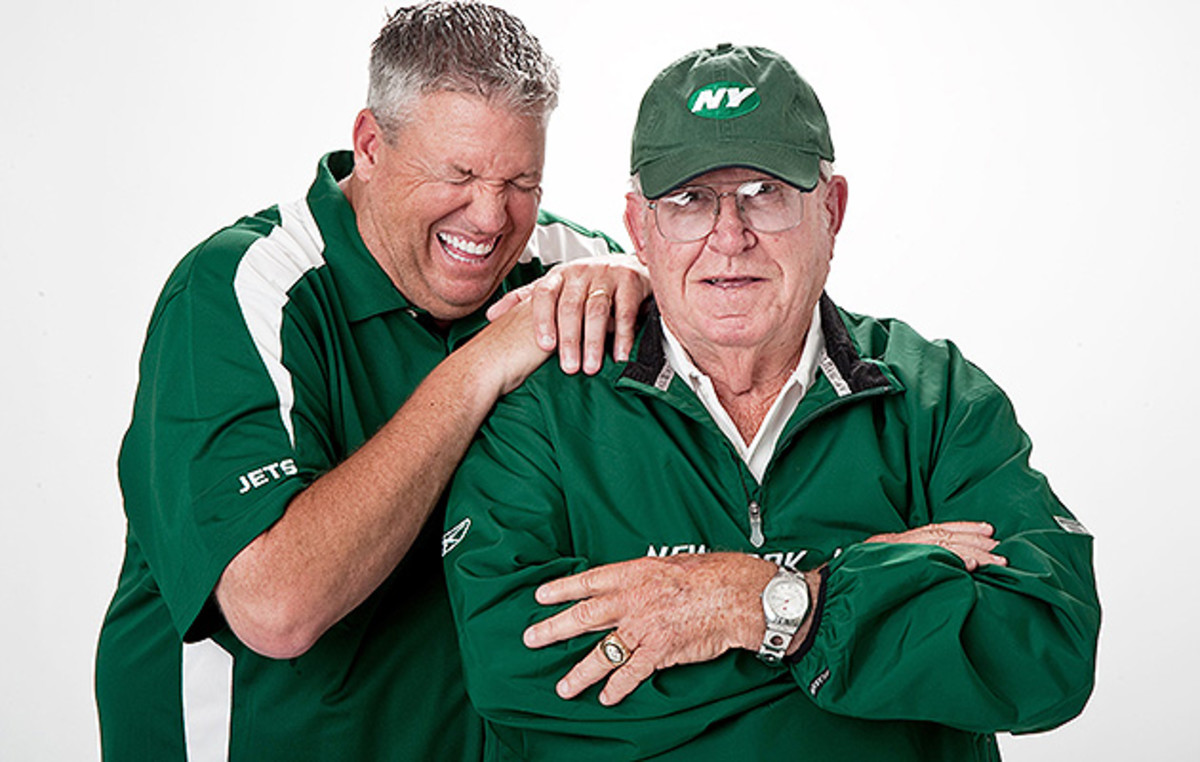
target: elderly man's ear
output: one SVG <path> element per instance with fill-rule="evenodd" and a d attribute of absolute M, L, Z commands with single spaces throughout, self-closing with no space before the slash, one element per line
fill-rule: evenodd
<path fill-rule="evenodd" d="M 848 185 L 844 176 L 834 175 L 826 184 L 826 190 L 824 202 L 826 208 L 830 235 L 836 236 L 843 222 L 848 198 Z"/>
<path fill-rule="evenodd" d="M 648 210 L 645 198 L 638 193 L 630 191 L 626 195 L 626 208 L 623 216 L 626 229 L 635 250 L 636 255 L 641 263 L 648 266 L 643 254 L 646 242 L 645 227 L 648 217 Z"/>

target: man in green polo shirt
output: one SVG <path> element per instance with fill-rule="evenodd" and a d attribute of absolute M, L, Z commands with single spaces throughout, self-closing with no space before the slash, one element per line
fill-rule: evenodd
<path fill-rule="evenodd" d="M 627 197 L 625 223 L 655 291 L 629 362 L 611 360 L 594 376 L 566 376 L 546 366 L 499 402 L 458 469 L 448 496 L 445 563 L 469 695 L 487 723 L 489 759 L 618 760 L 995 761 L 997 731 L 1034 732 L 1058 726 L 1080 712 L 1092 688 L 1100 613 L 1091 564 L 1092 538 L 1029 464 L 1030 445 L 1004 393 L 948 341 L 927 341 L 902 322 L 844 311 L 823 291 L 847 204 L 847 179 L 832 172 L 833 148 L 824 113 L 813 91 L 781 56 L 767 49 L 721 45 L 684 56 L 657 76 L 643 98 L 632 143 L 634 190 Z"/>
<path fill-rule="evenodd" d="M 625 264 L 565 265 L 532 291 L 521 289 L 559 261 L 613 250 L 611 241 L 538 211 L 546 122 L 556 100 L 557 74 L 535 39 L 509 14 L 483 4 L 439 3 L 397 10 L 374 44 L 368 105 L 354 123 L 353 150 L 324 156 L 306 196 L 241 219 L 195 247 L 172 273 L 152 316 L 141 361 L 138 394 L 118 465 L 128 521 L 125 563 L 99 642 L 95 681 L 106 760 L 296 760 L 473 759 L 481 755 L 481 725 L 466 701 L 441 573 L 439 496 L 478 425 L 499 395 L 514 388 L 553 351 L 557 335 L 563 368 L 596 371 L 604 343 L 606 317 L 616 310 L 615 353 L 627 355 L 635 311 L 646 292 L 639 274 Z"/>

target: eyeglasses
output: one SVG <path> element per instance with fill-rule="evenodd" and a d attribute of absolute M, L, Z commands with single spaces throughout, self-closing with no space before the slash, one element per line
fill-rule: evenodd
<path fill-rule="evenodd" d="M 648 203 L 648 207 L 654 211 L 657 229 L 668 240 L 681 243 L 702 240 L 714 230 L 719 216 L 721 198 L 733 195 L 741 218 L 748 227 L 758 232 L 771 233 L 783 232 L 799 225 L 803 218 L 804 196 L 806 192 L 781 181 L 769 180 L 754 180 L 740 184 L 736 190 L 719 193 L 709 186 L 687 186 Z"/>

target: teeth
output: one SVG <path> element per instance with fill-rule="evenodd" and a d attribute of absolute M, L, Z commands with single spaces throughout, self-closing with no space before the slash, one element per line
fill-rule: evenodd
<path fill-rule="evenodd" d="M 447 246 L 466 254 L 474 256 L 485 256 L 491 253 L 497 243 L 497 238 L 484 243 L 475 243 L 467 239 L 452 235 L 439 233 L 438 237 L 441 242 Z"/>

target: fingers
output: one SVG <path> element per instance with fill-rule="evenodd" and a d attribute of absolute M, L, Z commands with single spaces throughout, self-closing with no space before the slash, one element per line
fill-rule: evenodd
<path fill-rule="evenodd" d="M 555 690 L 564 698 L 571 698 L 608 677 L 599 699 L 608 706 L 620 701 L 657 670 L 680 664 L 707 661 L 732 648 L 761 640 L 762 615 L 760 591 L 777 566 L 772 563 L 738 553 L 718 553 L 662 559 L 645 557 L 599 567 L 541 585 L 534 595 L 542 605 L 577 601 L 568 608 L 526 629 L 522 638 L 527 647 L 539 648 L 597 631 L 617 632 L 629 649 L 628 661 L 590 649 L 559 682 Z M 743 577 L 754 578 L 747 596 Z M 746 629 L 754 632 L 754 638 L 747 637 Z"/>
<path fill-rule="evenodd" d="M 531 296 L 533 291 L 533 284 L 528 284 L 507 293 L 489 307 L 486 312 L 486 316 L 489 321 L 495 321 L 503 315 L 507 313 L 510 309 Z"/>
<path fill-rule="evenodd" d="M 623 611 L 620 606 L 620 600 L 601 595 L 611 588 L 612 580 L 619 578 L 621 564 L 612 564 L 542 584 L 535 592 L 535 598 L 541 605 L 551 605 L 573 601 L 580 601 L 574 605 L 525 629 L 523 636 L 524 644 L 531 648 L 538 648 L 586 633 L 615 627 Z"/>
<path fill-rule="evenodd" d="M 548 350 L 558 346 L 560 366 L 565 373 L 577 373 L 582 368 L 589 374 L 595 373 L 601 366 L 607 333 L 608 320 L 612 305 L 608 288 L 585 276 L 580 270 L 555 270 L 536 283 L 533 290 L 534 316 L 539 346 Z"/>
<path fill-rule="evenodd" d="M 868 538 L 865 542 L 912 542 L 929 544 L 937 539 L 959 536 L 963 538 L 977 538 L 985 542 L 997 543 L 991 538 L 994 531 L 992 526 L 985 522 L 946 522 L 942 523 L 925 525 L 899 533 L 881 533 Z"/>
<path fill-rule="evenodd" d="M 610 599 L 587 599 L 575 604 L 569 608 L 530 626 L 523 632 L 523 643 L 530 648 L 539 648 L 583 634 L 612 628 L 618 623 L 617 611 Z"/>
<path fill-rule="evenodd" d="M 630 635 L 625 632 L 614 631 L 612 635 L 628 650 L 628 657 L 624 663 L 615 663 L 610 655 L 605 654 L 605 637 L 556 684 L 556 693 L 563 699 L 573 698 L 611 674 L 600 694 L 599 702 L 607 707 L 618 703 L 631 693 L 636 687 L 651 676 L 655 670 L 654 659 L 645 648 L 639 651 L 638 644 L 630 641 Z"/>
<path fill-rule="evenodd" d="M 557 307 L 563 283 L 562 274 L 556 271 L 551 272 L 530 286 L 533 311 L 533 318 L 537 342 L 540 348 L 547 351 L 553 350 L 558 343 Z"/>
<path fill-rule="evenodd" d="M 618 587 L 627 586 L 633 581 L 623 579 L 637 564 L 637 560 L 602 565 L 579 573 L 547 582 L 538 587 L 534 594 L 537 602 L 544 605 L 551 605 L 589 597 Z"/>
<path fill-rule="evenodd" d="M 989 565 L 1006 566 L 1008 561 L 1003 557 L 989 552 L 995 545 L 994 540 L 992 546 L 981 546 L 975 543 L 967 542 L 960 542 L 953 539 L 942 539 L 928 544 L 935 544 L 953 552 L 962 560 L 968 571 L 973 571 L 981 566 Z"/>
<path fill-rule="evenodd" d="M 540 603 L 549 603 L 586 598 L 567 609 L 526 629 L 522 636 L 526 647 L 539 648 L 589 632 L 612 630 L 609 636 L 600 640 L 556 685 L 556 693 L 564 699 L 571 699 L 612 673 L 600 695 L 600 702 L 605 705 L 617 704 L 655 671 L 655 663 L 649 654 L 638 654 L 636 641 L 627 632 L 615 630 L 622 609 L 609 598 L 587 598 L 597 591 L 589 581 L 599 576 L 593 573 L 585 572 L 542 585 L 536 593 Z M 617 642 L 606 649 L 606 642 L 611 636 Z"/>
<path fill-rule="evenodd" d="M 565 278 L 557 300 L 556 313 L 558 336 L 558 346 L 560 366 L 564 372 L 569 374 L 577 372 L 580 367 L 580 348 L 583 313 L 586 302 L 588 283 L 578 278 Z"/>
<path fill-rule="evenodd" d="M 589 651 L 556 685 L 556 694 L 565 699 L 574 698 L 590 686 L 600 681 L 617 667 L 605 654 L 605 643 L 603 638 L 597 646 Z M 630 661 L 636 650 L 635 645 L 626 642 L 625 645 L 630 654 Z M 626 640 L 624 636 L 620 636 L 622 641 Z"/>
<path fill-rule="evenodd" d="M 565 373 L 575 373 L 581 369 L 590 376 L 601 369 L 614 303 L 614 289 L 618 288 L 610 274 L 603 270 L 592 277 L 565 278 L 557 303 L 557 320 L 560 366 Z M 629 326 L 628 331 L 632 334 L 633 327 Z"/>
<path fill-rule="evenodd" d="M 995 547 L 999 542 L 992 537 L 993 530 L 990 525 L 973 523 L 963 524 L 953 524 L 947 523 L 929 525 L 910 530 L 902 535 L 908 537 L 910 542 L 916 541 L 931 544 L 962 544 L 989 549 Z"/>
<path fill-rule="evenodd" d="M 601 368 L 608 331 L 609 319 L 613 304 L 613 298 L 606 287 L 596 287 L 589 291 L 585 299 L 583 333 L 584 338 L 583 355 L 583 369 L 586 374 L 593 375 Z"/>
<path fill-rule="evenodd" d="M 611 706 L 618 703 L 631 693 L 640 684 L 651 677 L 656 670 L 656 660 L 650 656 L 647 649 L 642 648 L 640 652 L 636 648 L 626 664 L 614 671 L 601 692 L 599 698 L 600 703 L 606 706 Z"/>
<path fill-rule="evenodd" d="M 511 308 L 507 300 L 525 298 L 532 299 L 538 345 L 546 351 L 558 348 L 561 369 L 567 373 L 584 372 L 592 375 L 600 370 L 609 333 L 614 333 L 613 358 L 625 362 L 631 353 L 640 304 L 649 293 L 649 283 L 644 271 L 633 258 L 622 254 L 581 260 L 559 266 L 534 284 L 527 296 L 522 289 L 505 296 L 493 308 L 498 310 Z"/>
<path fill-rule="evenodd" d="M 919 527 L 901 533 L 879 534 L 867 539 L 868 543 L 907 543 L 937 545 L 953 552 L 962 560 L 968 571 L 973 571 L 981 566 L 990 565 L 1007 566 L 1007 559 L 991 552 L 1000 542 L 993 537 L 994 528 L 986 522 L 947 522 Z"/>

